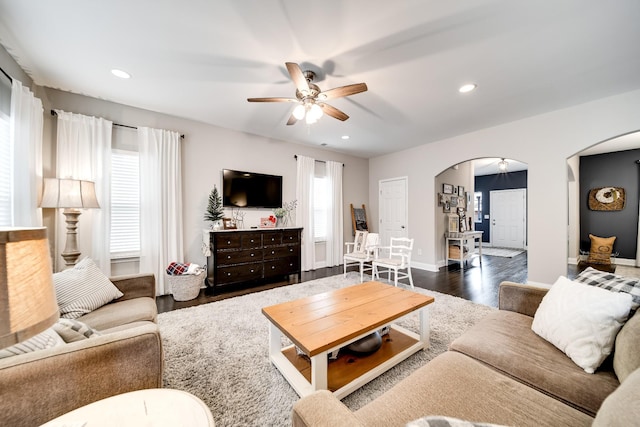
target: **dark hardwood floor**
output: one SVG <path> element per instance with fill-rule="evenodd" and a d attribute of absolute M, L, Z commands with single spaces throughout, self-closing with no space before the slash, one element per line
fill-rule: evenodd
<path fill-rule="evenodd" d="M 457 264 L 442 268 L 437 273 L 412 268 L 412 274 L 415 286 L 463 298 L 481 304 L 497 307 L 498 299 L 498 288 L 500 283 L 507 280 L 520 283 L 525 283 L 527 279 L 527 253 L 525 252 L 513 258 L 506 258 L 484 255 L 481 264 L 477 258 L 471 260 L 462 271 Z M 210 295 L 203 289 L 195 300 L 181 302 L 175 301 L 171 295 L 160 296 L 156 300 L 159 313 L 202 304 L 286 285 L 298 283 L 297 275 L 292 275 L 285 281 L 279 281 L 251 288 L 237 289 L 217 295 Z M 343 272 L 342 266 L 303 272 L 301 278 L 302 282 L 335 275 Z"/>

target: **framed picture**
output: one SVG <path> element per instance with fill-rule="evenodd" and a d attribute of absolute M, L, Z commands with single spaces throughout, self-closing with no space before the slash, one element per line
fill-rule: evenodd
<path fill-rule="evenodd" d="M 228 229 L 237 229 L 236 221 L 234 219 L 230 218 L 224 218 L 222 219 L 223 223 L 223 227 L 225 230 Z"/>
<path fill-rule="evenodd" d="M 451 212 L 451 208 L 449 198 L 445 199 L 443 206 L 443 211 L 444 213 L 448 213 Z"/>
<path fill-rule="evenodd" d="M 449 203 L 450 201 L 450 206 L 453 208 L 457 208 L 458 204 L 458 198 L 457 196 L 453 196 L 452 198 L 451 196 Z"/>
<path fill-rule="evenodd" d="M 453 194 L 454 189 L 453 186 L 454 185 L 443 183 L 443 193 L 446 194 Z"/>
<path fill-rule="evenodd" d="M 440 193 L 438 193 L 438 204 L 439 206 L 443 206 L 446 200 L 446 196 L 444 194 Z"/>
<path fill-rule="evenodd" d="M 462 197 L 465 193 L 464 186 L 458 186 L 457 188 L 458 190 L 457 194 Z"/>
<path fill-rule="evenodd" d="M 458 194 L 458 188 L 457 186 L 453 186 L 453 194 L 457 196 Z"/>
<path fill-rule="evenodd" d="M 464 196 L 458 196 L 458 204 L 457 206 L 461 208 L 466 209 L 466 200 Z"/>

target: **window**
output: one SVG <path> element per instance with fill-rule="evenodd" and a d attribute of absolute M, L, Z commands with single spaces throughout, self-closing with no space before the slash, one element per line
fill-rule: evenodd
<path fill-rule="evenodd" d="M 13 163 L 12 146 L 10 140 L 10 110 L 11 84 L 10 80 L 0 72 L 0 226 L 13 226 L 12 216 L 13 208 L 12 204 L 13 168 Z"/>
<path fill-rule="evenodd" d="M 314 198 L 313 202 L 314 212 L 314 237 L 315 241 L 326 241 L 327 235 L 327 222 L 329 202 L 329 198 L 328 179 L 325 177 L 320 177 L 316 176 L 314 179 Z"/>
<path fill-rule="evenodd" d="M 123 258 L 140 256 L 140 203 L 139 180 L 139 155 L 136 151 L 112 150 L 111 198 L 111 219 L 110 248 L 111 258 Z"/>
<path fill-rule="evenodd" d="M 474 195 L 474 222 L 477 223 L 481 223 L 483 222 L 482 201 L 482 192 L 475 192 Z"/>

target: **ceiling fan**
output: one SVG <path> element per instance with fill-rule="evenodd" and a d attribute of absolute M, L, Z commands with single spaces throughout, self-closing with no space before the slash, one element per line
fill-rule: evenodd
<path fill-rule="evenodd" d="M 287 125 L 293 125 L 299 120 L 305 119 L 307 124 L 315 123 L 324 113 L 339 120 L 344 121 L 350 117 L 340 110 L 324 102 L 328 100 L 353 95 L 362 92 L 367 91 L 367 85 L 363 83 L 352 84 L 323 91 L 312 81 L 316 78 L 316 74 L 312 71 L 308 70 L 303 71 L 297 63 L 287 62 L 285 65 L 296 87 L 296 98 L 277 97 L 255 98 L 247 98 L 248 102 L 287 102 L 298 103 L 287 122 Z"/>

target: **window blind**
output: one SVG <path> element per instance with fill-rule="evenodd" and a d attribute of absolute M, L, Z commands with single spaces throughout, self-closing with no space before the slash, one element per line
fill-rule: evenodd
<path fill-rule="evenodd" d="M 133 151 L 112 150 L 111 200 L 111 219 L 110 250 L 112 258 L 121 258 L 139 256 L 140 250 L 140 202 L 139 179 L 139 154 Z"/>

